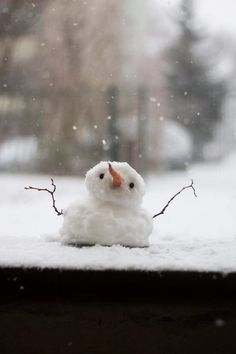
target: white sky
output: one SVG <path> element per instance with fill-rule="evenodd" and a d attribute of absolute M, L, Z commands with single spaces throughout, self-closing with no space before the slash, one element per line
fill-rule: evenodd
<path fill-rule="evenodd" d="M 210 31 L 217 33 L 222 33 L 222 32 L 236 36 L 236 0 L 195 0 L 195 4 L 196 8 L 199 18 Z"/>
<path fill-rule="evenodd" d="M 205 29 L 217 34 L 218 33 L 226 33 L 231 36 L 236 37 L 236 0 L 195 0 L 194 3 L 197 13 L 199 19 Z M 181 0 L 156 0 L 168 9 L 168 7 L 173 9 Z"/>

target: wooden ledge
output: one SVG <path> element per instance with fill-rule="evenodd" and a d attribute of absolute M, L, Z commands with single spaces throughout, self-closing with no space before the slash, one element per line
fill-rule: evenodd
<path fill-rule="evenodd" d="M 39 297 L 49 297 L 53 296 L 82 298 L 82 297 L 111 299 L 146 298 L 153 300 L 166 298 L 171 299 L 182 298 L 203 299 L 207 296 L 211 296 L 219 299 L 231 297 L 236 299 L 236 273 L 223 274 L 216 272 L 174 271 L 149 272 L 139 271 L 117 271 L 111 270 L 107 271 L 91 270 L 42 269 L 34 268 L 0 268 L 0 277 L 1 289 L 0 296 L 12 296 L 14 297 L 32 295 Z"/>

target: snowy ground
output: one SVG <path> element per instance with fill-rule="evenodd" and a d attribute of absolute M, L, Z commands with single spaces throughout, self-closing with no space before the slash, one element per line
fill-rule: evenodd
<path fill-rule="evenodd" d="M 58 242 L 48 242 L 46 235 L 56 233 L 60 227 L 63 217 L 57 217 L 50 205 L 48 194 L 24 190 L 24 186 L 30 185 L 46 187 L 50 185 L 49 176 L 15 175 L 4 174 L 0 175 L 1 194 L 0 203 L 0 214 L 1 218 L 0 231 L 0 266 L 51 267 L 86 269 L 110 269 L 169 270 L 200 270 L 229 272 L 236 271 L 236 154 L 220 164 L 204 165 L 195 166 L 186 172 L 159 175 L 155 177 L 150 177 L 147 182 L 147 194 L 143 203 L 153 214 L 161 210 L 167 200 L 184 185 L 189 184 L 190 178 L 193 178 L 197 192 L 198 198 L 194 197 L 190 189 L 185 191 L 173 202 L 164 215 L 154 220 L 155 226 L 151 239 L 151 246 L 146 249 L 130 249 L 120 246 L 104 247 L 100 246 L 77 248 L 62 245 Z M 85 191 L 82 179 L 72 178 L 54 177 L 58 188 L 56 199 L 59 208 L 65 208 L 69 203 L 77 198 L 82 198 Z"/>

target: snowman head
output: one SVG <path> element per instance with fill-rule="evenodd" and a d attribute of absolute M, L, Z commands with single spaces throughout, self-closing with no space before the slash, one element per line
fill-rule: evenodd
<path fill-rule="evenodd" d="M 124 207 L 137 206 L 141 204 L 143 196 L 145 192 L 145 186 L 143 178 L 126 162 L 106 162 L 102 161 L 87 172 L 85 182 L 86 186 L 91 196 L 103 202 L 108 202 L 116 204 Z"/>

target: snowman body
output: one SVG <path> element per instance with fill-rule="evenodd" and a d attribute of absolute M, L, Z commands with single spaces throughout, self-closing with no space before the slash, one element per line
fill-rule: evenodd
<path fill-rule="evenodd" d="M 141 205 L 143 196 L 145 192 L 145 186 L 142 177 L 132 168 L 127 163 L 111 162 L 101 162 L 97 165 L 87 172 L 85 182 L 89 195 L 85 200 L 76 202 L 67 209 L 64 216 L 64 221 L 61 231 L 60 229 L 61 240 L 63 244 L 90 245 L 97 244 L 110 246 L 116 244 L 132 247 L 145 247 L 149 245 L 149 237 L 152 231 L 153 225 L 152 217 Z"/>

